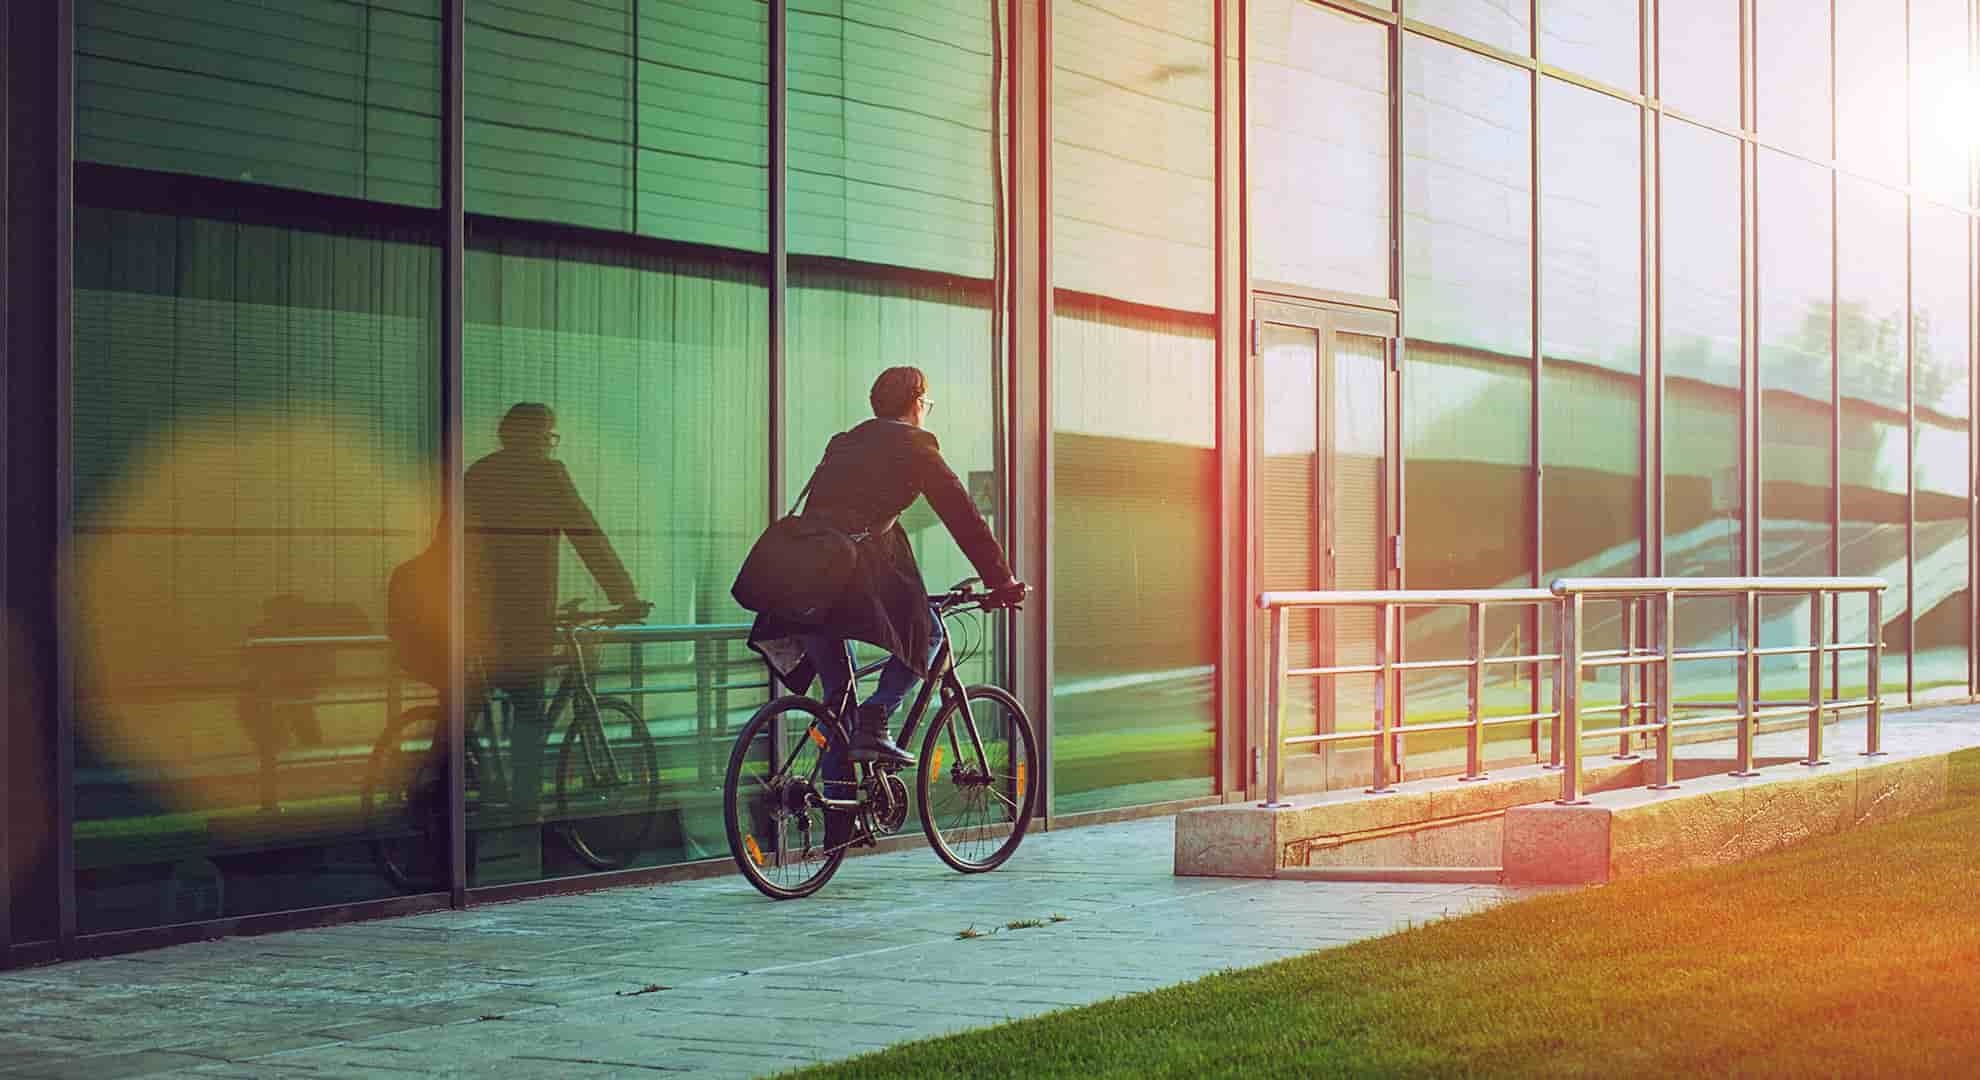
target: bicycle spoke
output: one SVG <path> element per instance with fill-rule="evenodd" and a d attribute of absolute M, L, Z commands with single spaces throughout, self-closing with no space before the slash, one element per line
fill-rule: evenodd
<path fill-rule="evenodd" d="M 1027 724 L 1015 702 L 1001 691 L 979 687 L 968 691 L 966 712 L 960 703 L 939 713 L 927 740 L 919 777 L 924 830 L 938 854 L 954 868 L 968 873 L 991 869 L 1006 860 L 1021 839 L 1030 815 L 1030 797 L 1023 780 L 1032 769 L 1034 746 Z"/>

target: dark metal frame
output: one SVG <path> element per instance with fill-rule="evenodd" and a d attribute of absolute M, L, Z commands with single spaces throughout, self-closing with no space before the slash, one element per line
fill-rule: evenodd
<path fill-rule="evenodd" d="M 10 426 L 7 410 L 12 360 L 10 319 L 11 203 L 12 64 L 10 51 L 0 45 L 0 508 L 11 505 L 9 452 Z M 5 524 L 0 524 L 0 783 L 11 760 L 11 732 L 18 689 L 11 684 L 17 664 L 16 639 L 9 596 L 10 536 Z M 7 800 L 0 798 L 0 968 L 13 943 L 14 858 L 11 840 L 12 824 Z M 0 34 L 11 33 L 11 0 L 0 0 Z"/>
<path fill-rule="evenodd" d="M 466 689 L 464 628 L 465 574 L 463 558 L 464 517 L 463 357 L 462 353 L 465 245 L 465 6 L 468 0 L 443 0 L 442 15 L 441 191 L 440 202 L 445 221 L 445 238 L 441 254 L 442 276 L 440 363 L 443 520 L 446 531 L 449 614 L 447 684 L 442 693 L 447 735 L 449 831 L 448 895 L 451 906 L 464 907 L 468 880 L 465 790 Z"/>
<path fill-rule="evenodd" d="M 60 551 L 71 531 L 73 476 L 72 437 L 73 396 L 74 76 L 74 0 L 51 0 L 55 34 L 53 65 L 56 136 L 51 147 L 55 174 L 54 249 L 50 254 L 52 266 L 54 420 L 56 436 L 52 530 L 56 540 L 51 550 Z M 56 802 L 57 943 L 65 954 L 74 949 L 77 933 L 74 844 L 75 799 L 73 786 L 75 727 L 74 665 L 68 635 L 59 627 L 54 635 L 55 683 L 51 697 L 55 711 L 54 767 Z M 55 611 L 72 592 L 67 572 L 59 563 L 53 572 L 57 583 Z"/>
<path fill-rule="evenodd" d="M 1215 538 L 1219 602 L 1215 700 L 1215 789 L 1223 793 L 1248 787 L 1242 760 L 1249 739 L 1245 727 L 1250 678 L 1243 645 L 1246 623 L 1242 605 L 1244 570 L 1247 559 L 1244 530 L 1226 527 L 1243 512 L 1247 465 L 1236 452 L 1245 428 L 1242 387 L 1249 354 L 1245 339 L 1248 254 L 1244 101 L 1246 5 L 1242 0 L 1217 0 L 1214 6 L 1215 140 L 1215 303 L 1217 312 L 1216 369 L 1217 522 Z"/>
<path fill-rule="evenodd" d="M 1011 667 L 1013 689 L 1033 721 L 1041 756 L 1040 823 L 1049 830 L 1054 821 L 1056 786 L 1053 738 L 1056 728 L 1051 686 L 1055 565 L 1051 551 L 1054 455 L 1049 371 L 1054 300 L 1050 274 L 1052 231 L 1051 121 L 1052 53 L 1050 0 L 1013 0 L 1009 20 L 1009 91 L 1012 235 L 1009 330 L 1011 355 L 1009 429 L 1005 434 L 1012 468 L 1009 547 L 1015 566 L 1043 588 L 1040 595 L 1009 620 L 1016 646 Z"/>

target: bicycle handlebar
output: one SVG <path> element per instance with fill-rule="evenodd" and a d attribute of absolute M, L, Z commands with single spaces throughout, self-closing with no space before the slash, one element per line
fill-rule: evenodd
<path fill-rule="evenodd" d="M 1013 602 L 993 602 L 999 599 L 997 590 L 980 590 L 980 579 L 972 578 L 960 582 L 946 593 L 930 595 L 928 599 L 931 604 L 944 613 L 971 606 L 984 610 L 1019 610 L 1029 589 Z"/>
<path fill-rule="evenodd" d="M 591 627 L 637 624 L 643 621 L 652 611 L 653 606 L 650 602 L 640 601 L 614 608 L 588 611 L 583 609 L 581 600 L 573 600 L 559 607 L 555 623 L 556 629 L 561 632 Z"/>

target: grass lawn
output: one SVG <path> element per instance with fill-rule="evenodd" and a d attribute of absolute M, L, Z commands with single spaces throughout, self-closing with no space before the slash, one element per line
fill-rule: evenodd
<path fill-rule="evenodd" d="M 802 1074 L 808 1076 L 903 1077 L 1453 1075 L 1971 1075 L 1980 1070 L 1980 750 L 1953 758 L 1952 797 L 1943 811 L 1824 839 L 1738 865 L 1631 880 L 1597 889 L 1550 895 L 1324 952 L 972 1033 L 914 1044 Z"/>

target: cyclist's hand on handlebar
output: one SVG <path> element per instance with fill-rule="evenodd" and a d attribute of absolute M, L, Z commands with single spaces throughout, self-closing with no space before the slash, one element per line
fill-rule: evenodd
<path fill-rule="evenodd" d="M 635 623 L 643 621 L 649 616 L 654 607 L 654 603 L 638 598 L 634 598 L 620 604 L 614 613 L 627 623 Z"/>
<path fill-rule="evenodd" d="M 1028 586 L 1022 580 L 1015 580 L 990 590 L 983 601 L 984 609 L 1008 608 L 1015 609 L 1019 607 L 1028 593 Z"/>

